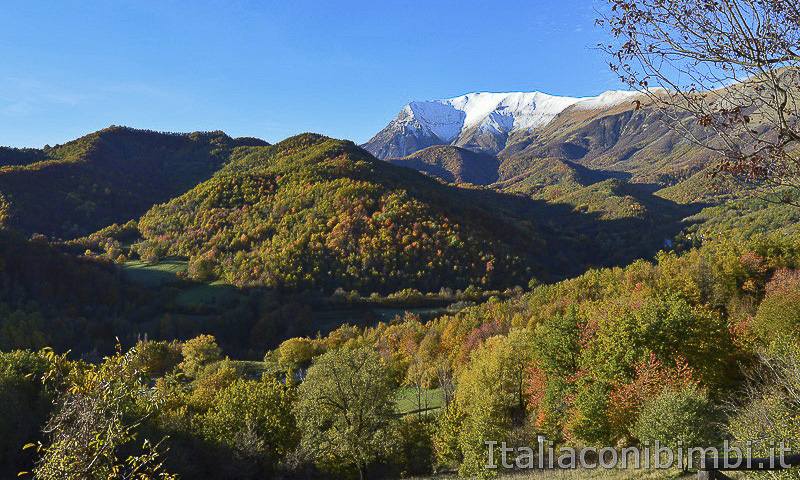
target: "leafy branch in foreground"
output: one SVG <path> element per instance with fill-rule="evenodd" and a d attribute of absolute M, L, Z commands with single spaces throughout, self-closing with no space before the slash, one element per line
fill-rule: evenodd
<path fill-rule="evenodd" d="M 800 185 L 800 160 L 797 147 L 800 140 L 800 110 L 798 106 L 798 86 L 800 82 L 800 56 L 796 50 L 800 40 L 800 10 L 791 0 L 609 0 L 610 10 L 597 23 L 607 28 L 616 41 L 599 47 L 611 57 L 610 66 L 626 83 L 645 92 L 670 120 L 673 126 L 691 141 L 714 151 L 720 158 L 712 175 L 717 178 L 733 178 L 745 183 L 764 186 L 769 198 L 798 205 L 797 189 Z"/>
<path fill-rule="evenodd" d="M 137 351 L 133 349 L 127 353 L 106 358 L 102 364 L 95 365 L 67 360 L 66 354 L 58 355 L 51 350 L 41 352 L 52 368 L 43 375 L 44 384 L 55 392 L 54 409 L 44 428 L 47 444 L 27 445 L 36 448 L 39 456 L 32 475 L 37 479 L 170 479 L 177 478 L 162 470 L 160 443 L 144 440 L 140 451 L 135 448 L 136 430 L 148 416 L 158 408 L 158 402 L 150 398 L 142 374 L 131 366 Z M 120 457 L 122 451 L 131 452 L 123 461 Z"/>

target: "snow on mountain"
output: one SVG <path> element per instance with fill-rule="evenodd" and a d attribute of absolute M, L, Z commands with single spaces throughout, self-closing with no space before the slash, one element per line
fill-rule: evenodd
<path fill-rule="evenodd" d="M 571 106 L 582 109 L 602 109 L 626 102 L 639 92 L 609 91 L 598 96 L 581 98 L 554 96 L 539 92 L 490 93 L 486 92 L 472 93 L 448 99 L 410 102 L 390 124 L 363 146 L 379 158 L 403 157 L 430 145 L 458 145 L 491 154 L 504 145 L 511 132 L 537 129 L 547 125 L 560 113 Z"/>
<path fill-rule="evenodd" d="M 631 102 L 633 98 L 642 95 L 642 93 L 637 91 L 630 91 L 614 90 L 605 92 L 598 96 L 585 98 L 576 103 L 576 108 L 587 110 L 602 109 L 607 108 L 621 104 Z"/>
<path fill-rule="evenodd" d="M 506 133 L 515 130 L 537 128 L 547 124 L 559 113 L 569 106 L 578 102 L 578 98 L 553 96 L 537 92 L 499 93 L 489 93 L 479 92 L 444 100 L 422 101 L 411 102 L 406 108 L 421 123 L 426 126 L 444 142 L 452 142 L 462 132 L 475 127 Z"/>

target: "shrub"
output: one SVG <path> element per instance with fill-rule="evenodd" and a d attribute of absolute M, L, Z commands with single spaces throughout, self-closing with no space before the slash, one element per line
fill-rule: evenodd
<path fill-rule="evenodd" d="M 274 380 L 267 382 L 263 382 L 239 379 L 223 390 L 217 395 L 209 412 L 202 420 L 203 435 L 210 441 L 222 443 L 232 448 L 238 456 L 262 473 L 267 473 L 276 469 L 280 461 L 297 446 L 298 439 L 295 418 L 291 410 L 295 392 Z"/>
<path fill-rule="evenodd" d="M 721 438 L 721 415 L 706 393 L 691 386 L 678 390 L 668 389 L 646 402 L 639 416 L 635 429 L 635 433 L 640 441 L 646 441 L 653 444 L 657 439 L 662 446 L 672 447 L 674 453 L 681 449 L 686 453 L 689 448 L 719 445 Z M 684 454 L 684 461 L 688 460 Z"/>
<path fill-rule="evenodd" d="M 204 367 L 221 359 L 221 349 L 217 346 L 215 337 L 210 335 L 200 335 L 184 343 L 181 351 L 184 361 L 179 365 L 186 375 L 192 378 L 198 377 L 202 372 Z"/>

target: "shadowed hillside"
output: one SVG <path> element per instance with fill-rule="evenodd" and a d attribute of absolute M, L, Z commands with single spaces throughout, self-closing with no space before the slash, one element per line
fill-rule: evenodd
<path fill-rule="evenodd" d="M 437 291 L 442 287 L 509 286 L 528 282 L 535 259 L 536 232 L 489 206 L 473 201 L 414 171 L 383 163 L 350 142 L 308 134 L 285 140 L 274 146 L 242 150 L 227 167 L 183 196 L 149 211 L 138 224 L 146 241 L 141 248 L 159 255 L 177 255 L 190 257 L 190 273 L 197 277 L 221 277 L 234 284 L 333 289 L 338 287 L 368 291 L 392 291 L 412 287 L 425 291 Z"/>
<path fill-rule="evenodd" d="M 123 223 L 139 216 L 153 205 L 185 192 L 223 166 L 236 146 L 267 144 L 258 139 L 233 139 L 221 132 L 172 134 L 118 127 L 111 127 L 59 146 L 42 150 L 0 148 L 0 190 L 3 223 L 29 233 L 40 233 L 66 238 L 81 236 L 116 222 Z"/>
<path fill-rule="evenodd" d="M 387 159 L 386 161 L 395 165 L 411 168 L 418 170 L 450 183 L 468 183 L 476 185 L 487 185 L 495 182 L 498 178 L 499 161 L 495 156 L 471 151 L 463 148 L 451 146 L 432 146 L 416 152 L 408 157 Z"/>
<path fill-rule="evenodd" d="M 616 184 L 592 194 L 607 203 L 610 196 L 621 201 L 622 207 L 612 203 L 603 209 L 577 209 L 581 201 L 551 203 L 485 188 L 446 186 L 411 169 L 397 167 L 376 159 L 351 143 L 308 134 L 294 137 L 270 147 L 242 149 L 222 171 L 184 195 L 149 211 L 138 224 L 145 241 L 138 246 L 141 256 L 182 256 L 190 258 L 189 272 L 195 279 L 220 278 L 237 285 L 256 285 L 289 288 L 351 289 L 388 292 L 411 287 L 424 291 L 438 291 L 441 287 L 464 288 L 470 285 L 493 288 L 526 284 L 530 278 L 562 278 L 595 265 L 616 265 L 643 256 L 651 255 L 680 230 L 680 219 L 697 211 L 694 207 L 682 207 L 668 201 L 649 198 L 648 193 Z"/>

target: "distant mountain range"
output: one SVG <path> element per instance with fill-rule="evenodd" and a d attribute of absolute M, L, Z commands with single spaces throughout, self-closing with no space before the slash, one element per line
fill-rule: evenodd
<path fill-rule="evenodd" d="M 560 114 L 570 108 L 577 111 L 600 110 L 626 103 L 642 95 L 637 92 L 621 91 L 608 91 L 596 97 L 577 98 L 548 95 L 540 92 L 489 93 L 479 92 L 442 100 L 414 101 L 405 106 L 394 120 L 363 146 L 375 156 L 382 159 L 406 156 L 429 146 L 440 145 L 452 145 L 483 153 L 498 154 L 518 137 L 546 126 Z"/>
<path fill-rule="evenodd" d="M 710 152 L 691 142 L 671 128 L 669 119 L 644 93 L 627 91 L 608 91 L 596 97 L 581 98 L 552 96 L 538 92 L 494 93 L 473 93 L 449 99 L 411 102 L 384 128 L 362 147 L 377 157 L 394 164 L 410 167 L 446 182 L 490 186 L 496 190 L 552 201 L 566 201 L 580 208 L 581 189 L 609 179 L 631 183 L 643 192 L 681 203 L 721 201 L 720 192 L 711 192 L 705 177 L 713 158 Z M 611 208 L 602 208 L 605 214 L 614 216 L 637 209 L 619 208 L 630 201 L 621 199 Z M 708 134 L 689 117 L 687 124 L 695 137 L 701 139 Z M 590 204 L 598 206 L 597 195 L 592 194 Z M 607 199 L 599 203 L 610 205 Z"/>
<path fill-rule="evenodd" d="M 305 133 L 271 145 L 255 138 L 233 138 L 222 132 L 166 133 L 113 126 L 52 148 L 22 149 L 0 147 L 0 313 L 14 328 L 0 326 L 0 349 L 51 345 L 63 351 L 112 351 L 116 337 L 132 343 L 144 332 L 154 338 L 183 338 L 209 331 L 237 345 L 258 349 L 292 335 L 309 335 L 320 329 L 307 318 L 304 301 L 324 305 L 328 293 L 348 300 L 398 292 L 390 302 L 419 297 L 412 289 L 444 298 L 480 298 L 485 293 L 573 277 L 593 267 L 626 265 L 635 260 L 652 258 L 660 249 L 683 249 L 727 232 L 744 235 L 798 229 L 798 209 L 745 199 L 741 190 L 711 191 L 705 174 L 716 159 L 669 127 L 663 112 L 644 97 L 630 92 L 610 92 L 588 100 L 539 94 L 472 94 L 445 101 L 413 102 L 366 146 L 381 160 L 351 142 Z M 703 128 L 687 122 L 694 135 L 703 136 Z"/>
<path fill-rule="evenodd" d="M 622 264 L 649 254 L 680 229 L 679 220 L 698 211 L 652 195 L 650 191 L 624 182 L 624 175 L 583 166 L 570 160 L 500 157 L 451 146 L 435 146 L 402 159 L 382 161 L 353 144 L 306 133 L 271 146 L 254 138 L 233 139 L 221 132 L 174 134 L 112 127 L 45 150 L 0 148 L 0 224 L 29 236 L 40 233 L 54 239 L 74 240 L 102 229 L 95 237 L 136 244 L 129 254 L 149 259 L 168 256 L 186 257 L 192 279 L 223 279 L 236 285 L 329 290 L 339 288 L 389 292 L 411 287 L 426 291 L 475 285 L 486 288 L 524 285 L 533 275 L 541 279 L 571 276 L 593 265 Z M 532 151 L 538 148 L 536 141 L 520 137 Z M 429 177 L 464 186 L 448 186 Z M 127 226 L 105 229 L 114 223 Z"/>
<path fill-rule="evenodd" d="M 556 278 L 577 274 L 590 265 L 620 265 L 651 254 L 686 227 L 682 220 L 697 215 L 704 206 L 722 203 L 739 193 L 710 191 L 705 174 L 715 158 L 671 128 L 664 113 L 639 92 L 610 91 L 592 98 L 558 97 L 541 93 L 476 93 L 445 100 L 412 102 L 362 149 L 350 142 L 309 134 L 293 137 L 273 146 L 254 138 L 232 138 L 222 132 L 171 134 L 114 126 L 64 144 L 39 150 L 0 148 L 0 224 L 28 235 L 40 233 L 55 239 L 75 240 L 109 226 L 134 221 L 126 227 L 137 246 L 135 254 L 148 259 L 170 256 L 187 258 L 192 279 L 222 279 L 239 286 L 390 292 L 412 287 L 427 291 L 473 285 L 489 288 L 523 284 L 531 277 Z M 700 138 L 704 129 L 689 122 L 688 127 Z"/>

